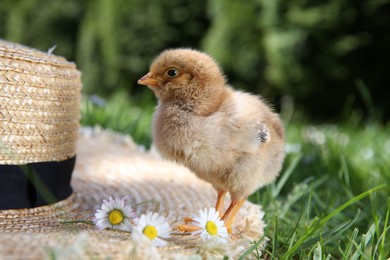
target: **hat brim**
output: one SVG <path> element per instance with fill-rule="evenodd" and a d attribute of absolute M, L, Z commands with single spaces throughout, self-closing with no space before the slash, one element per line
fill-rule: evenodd
<path fill-rule="evenodd" d="M 201 241 L 199 237 L 175 231 L 175 225 L 182 223 L 183 217 L 190 216 L 200 209 L 213 207 L 217 196 L 211 185 L 199 179 L 186 168 L 159 158 L 157 154 L 143 151 L 128 137 L 108 131 L 87 128 L 83 128 L 80 133 L 77 151 L 77 159 L 72 181 L 74 192 L 69 198 L 53 205 L 29 209 L 0 211 L 0 256 L 15 258 L 26 256 L 30 258 L 39 259 L 48 254 L 51 248 L 61 245 L 68 245 L 77 242 L 80 232 L 87 232 L 86 251 L 93 258 L 115 258 L 123 254 L 129 244 L 130 238 L 129 234 L 110 230 L 100 230 L 91 225 L 70 222 L 80 220 L 92 220 L 95 210 L 101 206 L 102 201 L 110 196 L 119 198 L 127 196 L 129 204 L 133 205 L 147 201 L 152 201 L 156 203 L 146 203 L 137 207 L 138 213 L 144 213 L 150 210 L 166 216 L 174 231 L 170 238 L 167 246 L 158 249 L 163 254 L 177 253 L 184 254 L 195 254 Z M 239 212 L 233 227 L 233 239 L 242 234 L 256 241 L 263 237 L 264 223 L 262 219 L 264 214 L 259 206 L 246 201 Z"/>

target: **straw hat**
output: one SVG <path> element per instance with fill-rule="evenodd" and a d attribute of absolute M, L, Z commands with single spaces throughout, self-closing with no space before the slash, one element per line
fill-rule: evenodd
<path fill-rule="evenodd" d="M 15 44 L 0 40 L 0 196 L 0 259 L 22 259 L 62 258 L 125 259 L 131 257 L 145 259 L 172 258 L 181 259 L 186 255 L 198 254 L 202 246 L 201 237 L 175 231 L 175 226 L 181 223 L 183 217 L 196 213 L 200 209 L 212 207 L 217 195 L 209 184 L 200 180 L 185 167 L 163 160 L 156 153 L 143 150 L 128 137 L 108 130 L 79 127 L 81 86 L 80 75 L 74 64 L 60 57 Z M 166 217 L 173 230 L 167 245 L 153 250 L 131 239 L 128 233 L 110 230 L 99 230 L 95 226 L 76 221 L 91 220 L 104 199 L 127 196 L 130 205 L 152 200 L 157 203 L 146 203 L 136 208 L 138 215 L 152 210 Z M 247 241 L 257 241 L 263 237 L 263 213 L 258 205 L 246 202 L 240 211 L 233 226 L 234 231 L 230 244 L 233 254 L 243 252 L 251 246 Z M 46 194 L 40 194 L 31 183 L 46 188 Z M 47 198 L 52 203 L 47 205 Z"/>

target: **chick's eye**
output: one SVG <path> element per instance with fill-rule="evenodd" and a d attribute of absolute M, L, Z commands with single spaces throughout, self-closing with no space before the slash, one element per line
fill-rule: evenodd
<path fill-rule="evenodd" d="M 171 68 L 166 71 L 166 75 L 171 78 L 172 78 L 176 77 L 179 73 L 177 69 L 173 68 Z"/>

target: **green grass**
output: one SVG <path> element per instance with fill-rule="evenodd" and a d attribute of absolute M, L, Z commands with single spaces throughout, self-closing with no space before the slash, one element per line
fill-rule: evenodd
<path fill-rule="evenodd" d="M 267 258 L 274 259 L 288 259 L 292 257 L 302 259 L 385 259 L 389 257 L 390 247 L 389 217 L 390 207 L 390 188 L 387 184 L 390 179 L 390 139 L 388 135 L 390 127 L 372 123 L 368 125 L 345 123 L 338 125 L 322 125 L 312 126 L 302 123 L 291 123 L 286 126 L 289 151 L 281 177 L 275 184 L 270 185 L 252 196 L 252 201 L 259 202 L 264 208 L 268 225 L 267 235 L 270 239 L 266 252 Z"/>
<path fill-rule="evenodd" d="M 375 122 L 365 123 L 356 113 L 336 125 L 315 125 L 299 120 L 286 122 L 287 152 L 284 168 L 277 182 L 258 191 L 249 198 L 252 202 L 261 204 L 266 213 L 265 220 L 267 224 L 266 233 L 269 241 L 262 257 L 268 259 L 387 259 L 390 255 L 390 184 L 390 125 L 381 125 Z M 136 142 L 149 147 L 151 141 L 150 136 L 151 115 L 156 102 L 150 97 L 146 100 L 132 100 L 123 93 L 118 93 L 101 107 L 87 99 L 83 101 L 82 125 L 100 125 L 132 136 Z M 249 249 L 246 255 L 252 254 Z"/>
<path fill-rule="evenodd" d="M 144 97 L 138 100 L 129 98 L 127 94 L 123 92 L 116 92 L 108 101 L 94 97 L 84 98 L 82 101 L 82 112 L 81 124 L 87 126 L 99 126 L 103 128 L 107 128 L 129 135 L 131 135 L 135 142 L 149 147 L 151 142 L 151 125 L 152 115 L 156 101 L 153 101 L 153 96 Z"/>

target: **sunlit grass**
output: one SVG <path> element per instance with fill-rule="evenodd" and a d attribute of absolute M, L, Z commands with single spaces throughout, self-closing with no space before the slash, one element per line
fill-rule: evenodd
<path fill-rule="evenodd" d="M 270 259 L 387 259 L 390 254 L 390 233 L 389 229 L 390 199 L 390 173 L 390 125 L 381 125 L 375 122 L 365 123 L 360 119 L 349 120 L 336 125 L 313 125 L 292 120 L 286 124 L 287 154 L 284 168 L 277 182 L 262 189 L 250 197 L 251 201 L 261 204 L 266 213 L 265 220 L 267 224 L 266 236 L 270 239 L 262 257 Z M 82 125 L 97 125 L 130 135 L 138 143 L 149 147 L 151 142 L 150 129 L 153 111 L 156 101 L 151 98 L 144 100 L 133 100 L 120 92 L 107 101 L 94 98 L 83 99 Z M 253 253 L 248 251 L 245 256 Z"/>
<path fill-rule="evenodd" d="M 389 185 L 390 175 L 389 126 L 382 126 L 376 123 L 356 125 L 352 124 L 311 126 L 304 123 L 294 123 L 287 126 L 287 132 L 288 152 L 284 169 L 277 182 L 259 191 L 251 197 L 252 201 L 259 203 L 263 205 L 268 225 L 266 235 L 271 239 L 265 252 L 266 257 L 272 259 L 288 259 L 292 257 L 300 259 L 388 259 L 390 252 L 389 214 L 390 210 L 390 189 Z"/>

